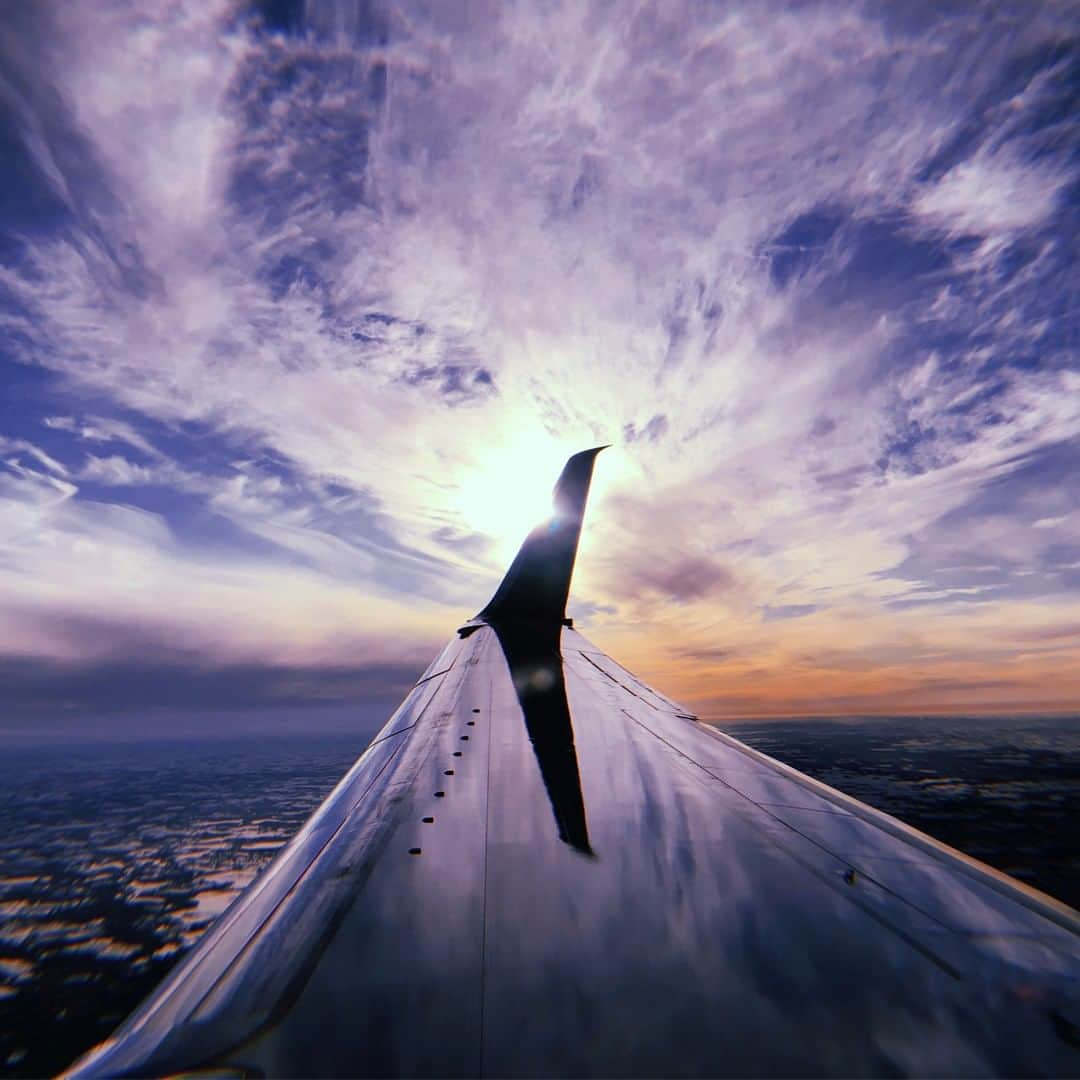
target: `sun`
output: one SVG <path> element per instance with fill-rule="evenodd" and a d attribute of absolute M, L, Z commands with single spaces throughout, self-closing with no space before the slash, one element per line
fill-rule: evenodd
<path fill-rule="evenodd" d="M 489 558 L 505 568 L 531 530 L 551 517 L 553 512 L 552 495 L 561 470 L 571 455 L 603 443 L 592 430 L 571 438 L 555 436 L 544 430 L 524 428 L 494 442 L 483 458 L 463 466 L 453 507 L 461 527 L 490 538 Z M 591 484 L 590 503 L 596 508 L 606 494 L 618 487 L 640 481 L 640 470 L 636 470 L 625 454 L 613 447 L 605 452 Z"/>
<path fill-rule="evenodd" d="M 552 512 L 552 493 L 560 470 L 573 449 L 567 450 L 558 442 L 545 434 L 523 435 L 494 448 L 463 477 L 460 484 L 457 509 L 468 528 L 491 538 L 494 544 L 493 554 L 505 562 L 512 558 L 523 540 L 533 527 L 550 517 Z"/>

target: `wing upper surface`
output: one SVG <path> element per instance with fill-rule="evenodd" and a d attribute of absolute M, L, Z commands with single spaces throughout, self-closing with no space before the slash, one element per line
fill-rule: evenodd
<path fill-rule="evenodd" d="M 1076 1073 L 1077 914 L 697 722 L 571 630 L 564 630 L 557 682 L 541 665 L 509 656 L 494 629 L 481 625 L 447 647 L 378 738 L 300 834 L 138 1014 L 75 1075 L 168 1073 L 214 1065 L 257 1075 L 720 1075 Z M 571 739 L 539 740 L 527 715 L 561 715 L 557 699 L 539 712 L 526 701 L 530 685 L 562 699 Z M 574 842 L 566 823 L 580 805 L 587 843 Z"/>

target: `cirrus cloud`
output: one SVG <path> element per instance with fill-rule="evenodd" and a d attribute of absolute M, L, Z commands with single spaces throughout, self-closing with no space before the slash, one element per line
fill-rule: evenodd
<path fill-rule="evenodd" d="M 376 597 L 381 623 L 358 617 L 371 642 L 436 639 L 441 617 L 480 608 L 518 537 L 469 517 L 478 484 L 488 505 L 514 504 L 516 487 L 549 485 L 566 453 L 603 441 L 620 444 L 600 464 L 576 592 L 595 634 L 678 695 L 755 709 L 729 663 L 694 674 L 685 657 L 729 654 L 762 686 L 761 710 L 809 709 L 804 692 L 783 698 L 789 663 L 811 633 L 850 647 L 848 626 L 867 626 L 866 657 L 918 620 L 927 701 L 1014 704 L 1028 683 L 998 691 L 957 653 L 953 626 L 1008 626 L 1014 610 L 1043 611 L 1043 633 L 1075 617 L 1077 517 L 1062 489 L 1080 438 L 1073 304 L 1077 124 L 1062 108 L 1078 58 L 1066 5 L 1026 10 L 958 5 L 922 20 L 874 6 L 646 3 L 629 15 L 602 3 L 545 6 L 310 5 L 286 20 L 235 4 L 108 4 L 21 7 L 0 33 L 2 119 L 14 147 L 12 199 L 1 210 L 0 310 L 7 371 L 40 373 L 42 390 L 4 429 L 2 489 L 12 522 L 0 586 L 12 606 L 159 620 L 255 658 L 306 640 L 304 663 L 344 664 L 356 642 L 329 593 Z M 821 665 L 807 681 L 822 702 L 890 699 L 887 679 L 854 692 L 850 665 Z M 292 599 L 258 634 L 232 613 L 261 610 L 268 592 Z M 490 468 L 492 458 L 514 463 L 512 481 Z M 52 656 L 44 629 L 34 655 Z"/>

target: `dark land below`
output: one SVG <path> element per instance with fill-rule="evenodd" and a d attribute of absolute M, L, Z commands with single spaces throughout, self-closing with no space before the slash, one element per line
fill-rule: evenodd
<path fill-rule="evenodd" d="M 365 746 L 363 736 L 302 735 L 176 742 L 7 745 L 0 764 L 0 1076 L 51 1076 L 110 1033 L 186 952 L 323 799 Z M 797 719 L 721 725 L 736 737 L 1075 907 L 1080 906 L 1080 854 L 1075 824 L 1080 818 L 1080 717 L 929 717 L 825 720 Z"/>

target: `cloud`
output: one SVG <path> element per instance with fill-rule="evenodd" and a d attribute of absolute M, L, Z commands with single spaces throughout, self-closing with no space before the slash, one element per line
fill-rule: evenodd
<path fill-rule="evenodd" d="M 728 591 L 734 584 L 733 575 L 720 564 L 702 557 L 675 557 L 662 557 L 648 568 L 640 568 L 635 581 L 635 586 L 679 602 L 701 599 L 715 593 Z"/>
<path fill-rule="evenodd" d="M 979 155 L 955 166 L 936 182 L 919 192 L 913 204 L 913 211 L 930 224 L 952 233 L 988 236 L 1041 226 L 1051 217 L 1069 177 L 1045 166 L 1010 159 L 1006 154 Z"/>
<path fill-rule="evenodd" d="M 678 646 L 672 650 L 674 655 L 709 664 L 723 663 L 737 656 L 739 650 L 731 648 L 703 646 L 699 647 L 691 646 Z"/>
<path fill-rule="evenodd" d="M 440 626 L 461 616 L 433 597 L 422 611 L 353 583 L 345 573 L 329 575 L 273 546 L 253 551 L 250 545 L 217 551 L 185 545 L 161 516 L 132 506 L 76 497 L 77 486 L 50 476 L 18 470 L 0 476 L 6 572 L 0 576 L 0 653 L 31 666 L 38 662 L 59 672 L 109 667 L 136 667 L 144 659 L 221 668 L 344 669 L 364 658 L 359 667 L 401 664 L 422 668 L 444 637 Z"/>
<path fill-rule="evenodd" d="M 8 691 L 5 726 L 18 726 L 31 716 L 48 725 L 77 714 L 87 730 L 101 714 L 129 713 L 166 708 L 173 710 L 304 709 L 309 711 L 359 702 L 383 707 L 388 716 L 423 669 L 406 663 L 337 665 L 302 665 L 185 663 L 174 658 L 145 657 L 137 662 L 128 658 L 111 663 L 78 665 L 45 660 L 8 658 L 0 661 L 0 670 Z"/>
<path fill-rule="evenodd" d="M 0 435 L 0 454 L 7 454 L 14 455 L 14 459 L 8 462 L 13 465 L 18 461 L 19 455 L 27 455 L 36 466 L 43 467 L 50 472 L 64 477 L 69 473 L 66 467 L 39 447 L 25 439 L 13 438 Z"/>
<path fill-rule="evenodd" d="M 0 226 L 10 243 L 0 269 L 0 312 L 9 362 L 49 377 L 40 413 L 4 436 L 6 495 L 17 543 L 3 556 L 9 597 L 135 617 L 127 576 L 196 622 L 220 623 L 245 654 L 312 633 L 324 644 L 312 663 L 342 662 L 328 643 L 346 622 L 330 593 L 374 597 L 397 647 L 417 625 L 413 610 L 476 610 L 519 539 L 521 490 L 546 489 L 568 452 L 604 442 L 576 588 L 602 643 L 641 656 L 659 634 L 697 650 L 736 648 L 749 666 L 783 664 L 769 643 L 806 625 L 843 636 L 835 612 L 871 622 L 916 604 L 943 641 L 959 605 L 1048 596 L 1071 561 L 1078 519 L 1052 496 L 1061 448 L 1080 435 L 1075 342 L 1070 338 L 1075 124 L 1066 118 L 1070 26 L 1063 9 L 937 12 L 925 21 L 870 9 L 646 5 L 619 19 L 601 5 L 494 6 L 482 16 L 421 5 L 327 5 L 272 26 L 222 1 L 141 11 L 114 2 L 22 13 L 0 34 L 6 112 L 24 192 Z M 255 636 L 232 611 L 259 611 L 261 582 L 285 589 L 301 629 L 276 616 Z M 962 564 L 998 564 L 1027 590 L 945 572 Z M 1011 476 L 1035 497 L 992 509 L 986 498 Z M 70 584 L 76 564 L 100 580 Z M 690 687 L 691 667 L 667 670 Z M 49 196 L 32 215 L 33 190 Z"/>
<path fill-rule="evenodd" d="M 805 617 L 812 614 L 818 610 L 818 606 L 811 604 L 789 604 L 787 605 L 766 605 L 763 609 L 763 619 L 767 622 L 779 620 Z"/>
<path fill-rule="evenodd" d="M 664 437 L 668 430 L 669 425 L 667 417 L 663 414 L 655 414 L 639 429 L 632 423 L 624 424 L 623 437 L 628 444 L 641 440 L 653 443 Z"/>
<path fill-rule="evenodd" d="M 139 450 L 150 458 L 161 458 L 160 452 L 155 448 L 129 424 L 112 418 L 90 417 L 81 421 L 69 416 L 46 416 L 43 421 L 46 427 L 71 433 L 81 440 L 93 442 L 118 442 L 127 444 Z"/>
<path fill-rule="evenodd" d="M 88 454 L 86 462 L 80 471 L 80 478 L 113 487 L 140 486 L 169 486 L 182 490 L 203 487 L 193 475 L 170 465 L 144 466 L 117 455 L 103 458 Z"/>

